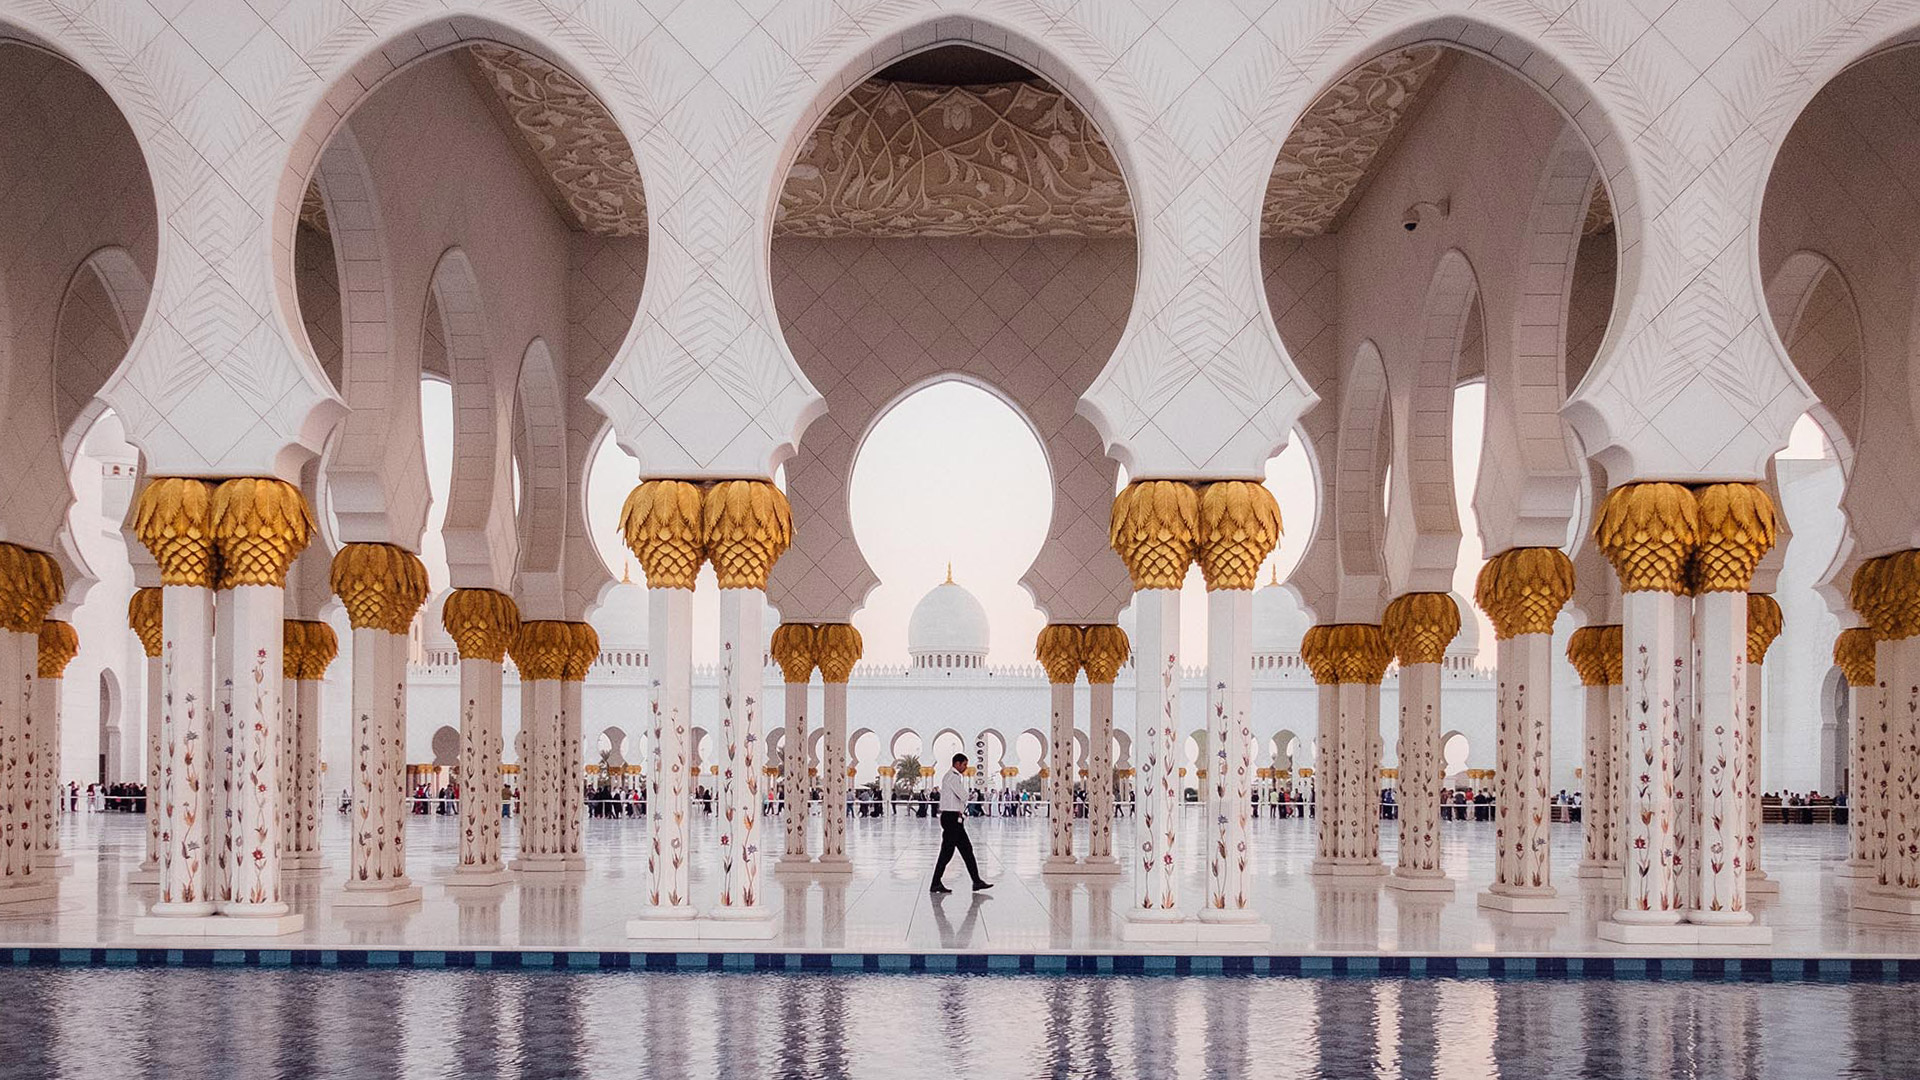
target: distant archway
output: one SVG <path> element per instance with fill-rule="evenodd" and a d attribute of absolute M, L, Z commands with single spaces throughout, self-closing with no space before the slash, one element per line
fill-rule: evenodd
<path fill-rule="evenodd" d="M 436 767 L 454 767 L 458 765 L 461 747 L 461 739 L 459 731 L 451 726 L 443 725 L 433 732 L 431 743 L 433 763 Z"/>

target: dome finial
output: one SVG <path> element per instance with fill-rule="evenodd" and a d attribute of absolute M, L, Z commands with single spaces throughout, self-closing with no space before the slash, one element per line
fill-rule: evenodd
<path fill-rule="evenodd" d="M 1271 575 L 1269 584 L 1278 586 L 1281 583 L 1278 577 L 1278 567 L 1276 559 L 1271 565 Z"/>
<path fill-rule="evenodd" d="M 947 569 L 946 578 L 944 584 L 950 585 L 955 583 L 953 576 L 952 563 L 949 559 L 947 563 Z"/>
<path fill-rule="evenodd" d="M 621 584 L 632 585 L 630 574 L 630 560 L 623 560 L 623 568 Z"/>

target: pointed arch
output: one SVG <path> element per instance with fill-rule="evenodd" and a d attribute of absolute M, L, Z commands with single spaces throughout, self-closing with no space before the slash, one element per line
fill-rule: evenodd
<path fill-rule="evenodd" d="M 452 587 L 510 589 L 518 541 L 514 519 L 511 428 L 514 396 L 503 392 L 497 371 L 512 366 L 496 364 L 487 347 L 488 337 L 479 284 L 471 262 L 459 247 L 444 252 L 431 276 L 429 290 L 453 390 L 453 458 L 442 532 Z M 545 345 L 537 339 L 528 352 Z"/>
<path fill-rule="evenodd" d="M 1463 350 L 1474 329 L 1480 287 L 1470 261 L 1457 247 L 1444 252 L 1434 270 L 1423 301 L 1411 379 L 1392 394 L 1392 471 L 1385 535 L 1389 593 L 1446 591 L 1451 585 L 1461 537 L 1452 463 L 1452 415 Z"/>

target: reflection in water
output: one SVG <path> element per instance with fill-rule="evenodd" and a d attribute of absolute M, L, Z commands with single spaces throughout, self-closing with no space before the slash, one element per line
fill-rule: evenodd
<path fill-rule="evenodd" d="M 1451 980 L 991 976 L 341 971 L 32 969 L 0 971 L 0 1077 L 390 1077 L 757 1076 L 818 1079 L 896 1074 L 1145 1078 L 1281 1076 L 1455 1080 L 1484 1077 L 1874 1077 L 1910 1075 L 1920 1055 L 1910 986 L 1872 985 Z"/>

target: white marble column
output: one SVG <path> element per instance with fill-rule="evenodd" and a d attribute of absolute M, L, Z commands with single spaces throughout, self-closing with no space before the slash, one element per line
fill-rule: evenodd
<path fill-rule="evenodd" d="M 1876 646 L 1870 630 L 1864 627 L 1843 628 L 1834 645 L 1834 659 L 1847 681 L 1850 730 L 1848 783 L 1847 787 L 1849 843 L 1846 874 L 1859 882 L 1872 882 L 1877 873 L 1875 826 L 1878 803 L 1877 792 L 1879 717 L 1883 695 L 1876 679 Z"/>
<path fill-rule="evenodd" d="M 586 803 L 584 682 L 591 667 L 599 659 L 598 633 L 586 622 L 568 622 L 573 644 L 561 683 L 560 763 L 560 784 L 558 788 L 558 848 L 568 871 L 583 871 L 586 867 L 583 844 L 587 808 Z"/>
<path fill-rule="evenodd" d="M 1616 745 L 1618 717 L 1614 704 L 1621 675 L 1621 633 L 1618 625 L 1595 625 L 1576 629 L 1568 644 L 1567 653 L 1583 684 L 1582 857 L 1576 873 L 1581 877 L 1613 879 L 1621 873 L 1620 844 L 1617 834 L 1622 812 L 1615 800 L 1624 748 Z"/>
<path fill-rule="evenodd" d="M 38 637 L 37 673 L 38 683 L 35 699 L 37 744 L 35 752 L 41 767 L 40 792 L 36 801 L 39 810 L 36 860 L 40 866 L 49 869 L 73 866 L 72 859 L 63 855 L 59 838 L 60 803 L 64 790 L 59 771 L 62 736 L 62 705 L 65 668 L 77 653 L 79 643 L 73 627 L 65 621 L 48 620 L 43 622 Z"/>
<path fill-rule="evenodd" d="M 1084 665 L 1089 684 L 1089 776 L 1088 780 L 1089 834 L 1088 853 L 1081 865 L 1086 873 L 1117 874 L 1122 869 L 1113 851 L 1113 833 L 1116 808 L 1113 742 L 1114 683 L 1131 650 L 1125 632 L 1118 626 L 1100 624 L 1085 627 L 1086 645 Z"/>
<path fill-rule="evenodd" d="M 809 685 L 814 667 L 814 626 L 803 623 L 783 623 L 772 635 L 771 652 L 782 670 L 784 691 L 782 780 L 784 789 L 783 812 L 784 837 L 782 854 L 774 869 L 778 872 L 810 871 L 813 866 L 807 843 L 809 812 L 806 741 L 808 737 Z"/>
<path fill-rule="evenodd" d="M 1622 592 L 1622 653 L 1625 776 L 1622 816 L 1626 826 L 1623 905 L 1596 929 L 1603 939 L 1633 943 L 1692 941 L 1691 930 L 1679 926 L 1686 903 L 1676 871 L 1684 856 L 1677 844 L 1673 753 L 1682 718 L 1680 712 L 1691 642 L 1681 634 L 1687 602 L 1680 594 L 1698 534 L 1698 508 L 1691 490 L 1675 483 L 1640 483 L 1613 488 L 1596 514 L 1595 539 L 1618 575 Z"/>
<path fill-rule="evenodd" d="M 849 758 L 847 741 L 849 679 L 863 651 L 863 642 L 857 630 L 849 624 L 824 624 L 816 629 L 815 650 L 823 681 L 821 770 L 823 795 L 821 852 L 815 867 L 817 873 L 848 874 L 852 868 L 846 842 L 847 822 L 846 798 Z"/>
<path fill-rule="evenodd" d="M 1478 897 L 1478 906 L 1511 912 L 1556 913 L 1571 911 L 1571 903 L 1557 894 L 1551 875 L 1551 789 L 1552 627 L 1560 609 L 1573 592 L 1574 578 L 1571 561 L 1558 548 L 1522 547 L 1495 555 L 1482 570 L 1475 597 L 1494 623 L 1497 638 L 1498 714 L 1496 837 L 1499 852 L 1494 883 Z"/>
<path fill-rule="evenodd" d="M 1340 694 L 1337 671 L 1330 661 L 1317 661 L 1310 652 L 1307 660 L 1316 684 L 1316 745 L 1312 781 L 1312 791 L 1317 849 L 1311 872 L 1316 874 L 1333 873 L 1340 860 L 1342 846 L 1339 831 L 1340 774 L 1338 764 L 1340 753 Z"/>
<path fill-rule="evenodd" d="M 137 589 L 129 603 L 129 624 L 141 640 L 146 659 L 144 664 L 145 686 L 144 703 L 146 797 L 145 801 L 146 839 L 145 858 L 128 879 L 131 884 L 159 884 L 161 845 L 162 724 L 164 688 L 162 654 L 164 639 L 161 623 L 161 590 L 156 587 Z"/>
<path fill-rule="evenodd" d="M 338 653 L 338 641 L 330 624 L 315 620 L 287 620 L 283 625 L 283 657 L 290 737 L 283 739 L 283 747 L 290 747 L 290 759 L 282 770 L 289 779 L 283 813 L 286 840 L 282 863 L 283 871 L 319 870 L 324 866 L 318 837 L 321 808 L 319 730 L 321 723 L 321 690 L 327 668 Z"/>
<path fill-rule="evenodd" d="M 230 714 L 227 843 L 227 886 L 222 891 L 220 914 L 257 920 L 253 928 L 263 933 L 288 933 L 304 925 L 304 915 L 292 914 L 281 890 L 282 845 L 281 726 L 284 722 L 282 656 L 284 587 L 243 578 L 218 594 L 230 609 L 234 643 Z M 284 566 L 277 577 L 284 582 Z"/>
<path fill-rule="evenodd" d="M 1782 628 L 1782 613 L 1777 601 L 1771 595 L 1755 594 L 1748 597 L 1745 747 L 1747 755 L 1745 788 L 1747 796 L 1745 858 L 1747 895 L 1778 893 L 1780 884 L 1769 876 L 1762 865 L 1763 803 L 1762 747 L 1764 738 L 1765 671 L 1764 664 L 1768 650 Z"/>
<path fill-rule="evenodd" d="M 692 688 L 692 589 L 654 586 L 655 575 L 648 573 L 651 740 L 648 782 L 649 840 L 648 881 L 642 920 L 691 920 L 695 914 L 689 891 L 690 817 L 692 810 L 691 738 Z M 641 933 L 659 932 L 655 927 Z"/>
<path fill-rule="evenodd" d="M 391 906 L 419 901 L 421 892 L 406 873 L 404 834 L 407 813 L 405 759 L 407 630 L 427 590 L 424 568 L 414 554 L 388 544 L 355 543 L 344 546 L 335 556 L 331 576 L 332 589 L 343 600 L 352 628 L 352 738 L 353 804 L 350 816 L 350 861 L 348 882 L 333 902 L 338 906 Z"/>
<path fill-rule="evenodd" d="M 1048 853 L 1042 865 L 1043 873 L 1073 872 L 1079 869 L 1074 850 L 1071 753 L 1075 727 L 1075 685 L 1082 663 L 1085 638 L 1078 626 L 1053 623 L 1040 630 L 1034 652 L 1049 680 L 1050 719 L 1046 792 L 1048 800 Z"/>
<path fill-rule="evenodd" d="M 558 873 L 567 870 L 562 849 L 561 790 L 564 780 L 564 706 L 562 680 L 573 643 L 568 623 L 555 620 L 523 621 L 510 651 L 520 674 L 522 689 L 521 736 L 521 805 L 519 825 L 519 854 L 511 868 L 522 873 Z"/>
<path fill-rule="evenodd" d="M 0 543 L 0 612 L 6 620 L 0 631 L 0 824 L 11 841 L 0 847 L 0 906 L 46 903 L 56 895 L 57 887 L 47 869 L 39 865 L 33 839 L 40 826 L 40 806 L 51 786 L 31 759 L 34 751 L 34 699 L 38 690 L 39 632 L 44 618 L 61 596 L 60 572 L 48 556 L 8 543 Z"/>
<path fill-rule="evenodd" d="M 1179 815 L 1181 808 L 1178 774 L 1178 737 L 1180 721 L 1180 595 L 1178 589 L 1142 589 L 1134 593 L 1136 677 L 1135 727 L 1136 789 L 1135 890 L 1122 933 L 1147 934 L 1147 924 L 1180 920 L 1176 858 Z"/>
<path fill-rule="evenodd" d="M 761 698 L 763 690 L 766 595 L 762 587 L 738 587 L 722 587 L 719 597 L 719 670 L 718 689 L 723 778 L 720 793 L 720 893 L 712 916 L 730 921 L 730 931 L 741 936 L 771 936 L 776 929 L 762 889 L 761 824 L 766 779 L 762 770 L 764 737 Z M 844 792 L 844 763 L 838 769 Z"/>
<path fill-rule="evenodd" d="M 1379 684 L 1393 656 L 1380 626 L 1373 624 L 1324 624 L 1311 627 L 1302 641 L 1302 655 L 1317 682 L 1320 725 L 1315 771 L 1315 790 L 1320 852 L 1311 869 L 1313 874 L 1352 877 L 1376 877 L 1387 874 L 1378 851 L 1379 781 Z"/>
<path fill-rule="evenodd" d="M 491 888 L 514 880 L 503 860 L 499 797 L 502 753 L 503 661 L 520 628 L 519 608 L 510 597 L 494 589 L 454 589 L 442 606 L 442 625 L 459 649 L 460 727 L 461 744 L 457 784 L 459 793 L 460 835 L 454 871 L 444 881 L 452 888 Z"/>
<path fill-rule="evenodd" d="M 1908 917 L 1920 916 L 1920 551 L 1907 550 L 1867 561 L 1857 572 L 1853 584 L 1853 605 L 1870 624 L 1877 642 L 1875 669 L 1885 699 L 1882 708 L 1881 771 L 1886 780 L 1881 817 L 1885 839 L 1878 839 L 1876 875 L 1872 887 L 1856 891 L 1854 907 Z"/>
<path fill-rule="evenodd" d="M 1442 695 L 1442 661 L 1460 626 L 1460 612 L 1447 593 L 1410 593 L 1390 603 L 1383 616 L 1382 630 L 1399 663 L 1398 799 L 1399 833 L 1397 863 L 1387 884 L 1398 889 L 1414 891 L 1452 891 L 1454 884 L 1441 867 L 1439 839 L 1440 801 L 1444 767 L 1440 755 Z"/>
<path fill-rule="evenodd" d="M 210 760 L 212 719 L 207 708 L 212 698 L 213 594 L 211 587 L 211 543 L 207 543 L 197 578 L 189 556 L 160 547 L 142 535 L 162 567 L 163 685 L 162 845 L 160 897 L 148 910 L 156 918 L 204 917 L 214 913 L 212 786 L 221 780 L 217 762 Z M 171 554 L 175 570 L 169 572 Z"/>
<path fill-rule="evenodd" d="M 1705 591 L 1695 599 L 1699 628 L 1698 725 L 1696 729 L 1695 827 L 1698 831 L 1700 859 L 1695 872 L 1695 892 L 1686 917 L 1695 925 L 1744 926 L 1754 921 L 1746 906 L 1747 778 L 1747 596 L 1744 589 Z"/>

